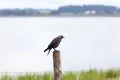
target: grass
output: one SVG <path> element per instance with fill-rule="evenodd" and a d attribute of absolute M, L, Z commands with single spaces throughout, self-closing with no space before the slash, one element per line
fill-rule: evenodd
<path fill-rule="evenodd" d="M 89 69 L 91 70 L 76 72 L 63 72 L 62 76 L 62 80 L 120 80 L 120 69 L 115 69 L 103 70 Z M 40 73 L 42 74 L 38 73 L 28 73 L 15 75 L 5 74 L 0 76 L 0 80 L 53 80 L 53 73 L 47 72 L 43 73 L 44 74 Z"/>

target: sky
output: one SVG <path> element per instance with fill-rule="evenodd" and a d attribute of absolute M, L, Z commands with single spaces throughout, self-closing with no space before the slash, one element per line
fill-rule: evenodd
<path fill-rule="evenodd" d="M 64 17 L 14 17 L 9 18 L 3 17 L 4 18 L 0 18 L 0 66 L 0 72 L 37 72 L 52 71 L 53 69 L 53 62 L 52 55 L 53 49 L 47 57 L 47 53 L 48 52 L 44 53 L 44 50 L 52 40 L 54 38 L 59 35 L 63 35 L 65 37 L 62 41 L 57 49 L 58 50 L 60 50 L 61 54 L 62 70 L 65 71 L 74 71 L 87 70 L 91 68 L 100 69 L 120 68 L 120 38 L 119 33 L 120 35 L 120 19 L 116 17 Z"/>
<path fill-rule="evenodd" d="M 90 4 L 107 5 L 110 5 L 120 7 L 120 1 L 118 0 L 68 0 L 70 1 L 66 0 L 0 0 L 0 9 L 7 8 L 33 8 L 37 9 L 40 8 L 44 9 L 48 8 L 52 9 L 56 9 L 61 6 L 68 5 L 84 5 L 87 4 L 85 5 Z"/>

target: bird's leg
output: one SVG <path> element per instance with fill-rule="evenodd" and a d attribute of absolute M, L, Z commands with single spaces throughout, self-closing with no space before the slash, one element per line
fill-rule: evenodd
<path fill-rule="evenodd" d="M 54 51 L 56 51 L 55 47 L 54 49 L 53 47 Z"/>

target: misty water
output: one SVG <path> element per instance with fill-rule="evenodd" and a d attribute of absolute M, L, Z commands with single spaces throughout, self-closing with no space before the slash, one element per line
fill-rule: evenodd
<path fill-rule="evenodd" d="M 120 18 L 118 17 L 1 17 L 0 20 L 0 72 L 29 72 L 48 71 L 52 71 L 52 64 L 53 66 L 52 59 L 52 51 L 54 50 L 51 50 L 50 55 L 47 56 L 47 52 L 45 53 L 43 52 L 45 48 L 46 48 L 53 38 L 61 34 L 66 37 L 62 40 L 62 41 L 60 45 L 57 49 L 61 51 L 62 69 L 64 71 L 75 71 L 84 70 L 92 68 L 100 69 L 119 68 L 120 66 L 119 62 L 120 60 Z"/>

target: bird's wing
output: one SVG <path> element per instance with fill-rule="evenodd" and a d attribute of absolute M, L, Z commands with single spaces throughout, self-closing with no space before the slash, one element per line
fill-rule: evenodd
<path fill-rule="evenodd" d="M 51 47 L 56 44 L 58 43 L 59 39 L 58 38 L 54 38 L 50 44 L 49 43 L 49 47 Z"/>

